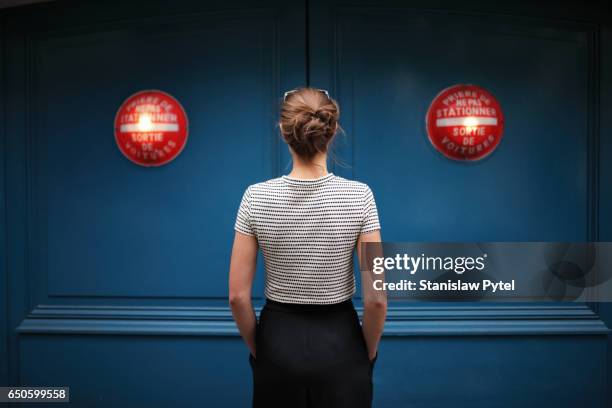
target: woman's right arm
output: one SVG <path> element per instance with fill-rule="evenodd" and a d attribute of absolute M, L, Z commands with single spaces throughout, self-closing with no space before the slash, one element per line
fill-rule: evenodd
<path fill-rule="evenodd" d="M 251 291 L 256 269 L 258 245 L 256 237 L 236 232 L 231 256 L 229 278 L 229 301 L 232 313 L 241 335 L 247 345 L 251 354 L 256 358 L 255 330 L 257 322 L 251 299 Z"/>
<path fill-rule="evenodd" d="M 362 287 L 364 308 L 362 326 L 363 335 L 367 346 L 369 359 L 373 360 L 377 353 L 378 345 L 382 335 L 387 312 L 387 303 L 385 291 L 375 291 L 372 286 L 372 271 L 362 271 L 362 286 L 367 285 L 366 287 Z M 376 230 L 371 232 L 360 235 L 357 244 L 357 250 L 360 266 L 365 264 L 361 251 L 362 243 L 369 242 L 381 242 L 380 230 Z"/>

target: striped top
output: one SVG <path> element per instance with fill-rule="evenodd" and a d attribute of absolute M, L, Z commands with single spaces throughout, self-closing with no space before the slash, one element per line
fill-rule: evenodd
<path fill-rule="evenodd" d="M 315 179 L 300 179 L 284 176 L 251 185 L 244 192 L 235 223 L 235 231 L 256 237 L 263 254 L 266 272 L 265 277 L 265 295 L 268 299 L 289 303 L 326 304 L 338 303 L 351 298 L 355 291 L 355 279 L 353 269 L 353 253 L 360 234 L 380 229 L 376 204 L 371 190 L 366 184 L 329 174 Z"/>

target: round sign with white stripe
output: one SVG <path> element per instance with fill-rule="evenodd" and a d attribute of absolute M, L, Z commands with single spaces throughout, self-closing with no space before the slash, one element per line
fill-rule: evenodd
<path fill-rule="evenodd" d="M 135 93 L 124 101 L 117 113 L 115 119 L 115 140 L 121 152 L 134 163 L 144 166 L 161 166 L 176 158 L 185 146 L 188 136 L 188 121 L 185 111 L 178 101 L 170 95 L 164 92 L 156 90 L 148 90 Z"/>
<path fill-rule="evenodd" d="M 478 86 L 469 84 L 458 84 L 445 89 L 434 98 L 427 112 L 426 119 L 426 127 L 429 139 L 433 146 L 446 157 L 456 160 L 469 161 L 479 160 L 490 154 L 499 144 L 503 135 L 504 119 L 500 105 L 493 95 L 486 90 Z"/>

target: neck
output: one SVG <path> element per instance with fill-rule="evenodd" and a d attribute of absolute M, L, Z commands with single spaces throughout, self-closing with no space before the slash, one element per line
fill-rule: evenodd
<path fill-rule="evenodd" d="M 327 167 L 327 154 L 323 153 L 319 153 L 310 161 L 305 161 L 298 157 L 297 155 L 293 154 L 293 167 L 289 176 L 297 178 L 310 179 L 322 177 L 328 174 Z"/>

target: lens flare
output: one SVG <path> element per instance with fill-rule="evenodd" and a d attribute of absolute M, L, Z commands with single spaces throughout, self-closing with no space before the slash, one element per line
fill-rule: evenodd
<path fill-rule="evenodd" d="M 479 125 L 479 121 L 478 118 L 470 116 L 471 117 L 468 117 L 464 118 L 463 122 L 463 126 L 468 127 L 474 127 Z"/>
<path fill-rule="evenodd" d="M 152 124 L 151 117 L 147 114 L 143 114 L 139 116 L 139 120 L 137 126 L 139 131 L 144 132 L 151 131 L 153 127 L 153 122 Z"/>

